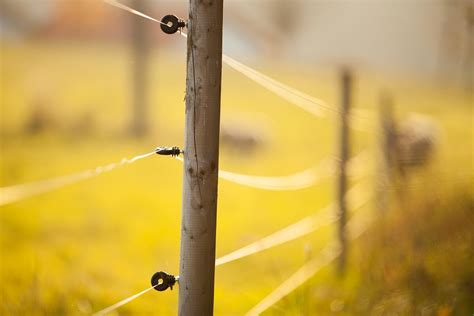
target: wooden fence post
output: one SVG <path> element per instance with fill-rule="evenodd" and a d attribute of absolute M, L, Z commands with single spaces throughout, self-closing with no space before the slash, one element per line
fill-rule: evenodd
<path fill-rule="evenodd" d="M 216 230 L 219 142 L 222 52 L 223 0 L 190 0 L 190 8 L 188 24 L 187 59 L 186 116 L 186 124 L 184 158 L 183 193 L 179 298 L 179 315 L 213 315 Z"/>
<path fill-rule="evenodd" d="M 341 97 L 340 120 L 340 142 L 339 165 L 339 174 L 337 191 L 338 209 L 339 224 L 338 229 L 338 240 L 339 238 L 341 252 L 339 257 L 338 268 L 340 274 L 344 273 L 347 253 L 346 225 L 347 219 L 347 205 L 345 196 L 347 191 L 347 164 L 349 157 L 349 116 L 351 97 L 352 75 L 348 69 L 343 69 L 341 75 Z"/>
<path fill-rule="evenodd" d="M 133 135 L 138 137 L 142 136 L 148 131 L 149 125 L 147 118 L 149 92 L 149 83 L 148 76 L 150 43 L 148 21 L 138 16 L 133 15 L 131 23 L 131 34 L 132 56 L 133 60 L 132 69 L 132 108 L 131 131 Z M 141 12 L 147 12 L 147 0 L 133 0 L 132 7 Z"/>
<path fill-rule="evenodd" d="M 376 193 L 377 197 L 376 201 L 379 214 L 384 215 L 389 204 L 388 202 L 390 189 L 393 184 L 394 170 L 394 166 L 396 158 L 396 150 L 395 152 L 396 141 L 395 124 L 393 116 L 393 101 L 390 95 L 386 93 L 381 94 L 379 102 L 379 113 L 381 136 L 379 141 L 380 147 L 380 156 L 378 160 L 379 169 L 377 173 L 376 184 L 377 182 Z"/>

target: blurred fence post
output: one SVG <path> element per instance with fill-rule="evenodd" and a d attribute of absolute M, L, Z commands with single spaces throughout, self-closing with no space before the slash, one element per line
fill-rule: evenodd
<path fill-rule="evenodd" d="M 304 315 L 308 316 L 312 315 L 311 310 L 312 312 L 312 301 L 311 297 L 313 292 L 313 288 L 312 279 L 310 278 L 306 283 L 305 294 L 306 298 L 306 302 Z M 310 243 L 306 243 L 304 247 L 305 257 L 305 264 L 309 264 L 313 258 L 313 251 L 312 246 Z"/>
<path fill-rule="evenodd" d="M 132 63 L 132 106 L 131 131 L 133 135 L 139 137 L 145 135 L 149 128 L 149 123 L 147 119 L 149 91 L 149 82 L 148 78 L 150 41 L 149 34 L 149 21 L 138 16 L 132 14 L 131 29 Z M 133 0 L 131 7 L 141 12 L 148 12 L 148 0 Z"/>
<path fill-rule="evenodd" d="M 393 184 L 394 170 L 396 159 L 396 152 L 395 148 L 396 144 L 396 139 L 395 122 L 393 116 L 393 102 L 392 97 L 387 93 L 385 92 L 381 94 L 379 102 L 379 114 L 381 134 L 379 142 L 380 146 L 380 156 L 378 160 L 379 169 L 377 175 L 376 184 L 377 182 L 376 191 L 377 197 L 376 201 L 379 214 L 384 215 L 388 206 L 389 191 Z"/>
<path fill-rule="evenodd" d="M 220 113 L 222 57 L 222 40 L 223 0 L 190 0 L 190 8 L 188 24 L 187 56 L 186 120 L 184 159 L 183 192 L 179 294 L 179 315 L 212 315 L 213 311 L 217 204 Z"/>
<path fill-rule="evenodd" d="M 345 268 L 347 252 L 346 227 L 347 217 L 347 205 L 345 197 L 347 190 L 347 164 L 349 157 L 349 115 L 351 99 L 352 77 L 350 70 L 345 68 L 341 72 L 341 98 L 340 121 L 340 143 L 338 185 L 337 189 L 338 211 L 339 223 L 338 230 L 338 234 L 341 250 L 338 263 L 338 269 L 340 274 L 344 273 Z"/>

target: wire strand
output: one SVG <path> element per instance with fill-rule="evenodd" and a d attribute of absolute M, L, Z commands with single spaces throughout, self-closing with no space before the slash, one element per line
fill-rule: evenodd
<path fill-rule="evenodd" d="M 91 315 L 94 316 L 100 316 L 105 315 L 128 303 L 132 301 L 145 294 L 153 289 L 159 285 L 155 285 L 135 294 L 116 303 L 93 314 Z"/>
<path fill-rule="evenodd" d="M 321 180 L 334 174 L 334 170 L 333 165 L 327 160 L 325 160 L 317 166 L 309 168 L 303 171 L 286 176 L 269 177 L 265 176 L 257 176 L 235 173 L 223 170 L 219 170 L 219 177 L 228 181 L 254 188 L 268 190 L 281 191 L 298 190 L 310 187 Z"/>
<path fill-rule="evenodd" d="M 59 189 L 65 186 L 79 182 L 83 180 L 91 178 L 113 170 L 128 164 L 134 163 L 142 159 L 155 155 L 155 152 L 145 154 L 136 156 L 130 159 L 124 158 L 118 162 L 75 173 L 68 175 L 50 179 L 42 180 L 30 183 L 16 185 L 0 188 L 0 206 L 6 205 L 44 193 Z"/>
<path fill-rule="evenodd" d="M 333 202 L 317 214 L 309 216 L 278 231 L 266 237 L 264 237 L 248 245 L 238 249 L 226 255 L 217 258 L 215 264 L 216 267 L 235 261 L 277 246 L 304 236 L 312 232 L 325 225 L 328 225 L 338 219 L 331 214 L 335 206 L 335 202 Z M 360 208 L 370 200 L 368 196 L 365 192 L 363 184 L 358 184 L 346 193 L 346 198 L 355 211 Z M 104 315 L 118 308 L 139 297 L 152 289 L 151 287 L 118 302 L 94 314 L 94 316 Z"/>
<path fill-rule="evenodd" d="M 227 181 L 246 186 L 258 189 L 278 191 L 298 190 L 310 187 L 319 181 L 334 174 L 334 166 L 329 159 L 324 159 L 319 165 L 287 176 L 259 176 L 236 173 L 219 169 L 218 174 L 219 177 Z M 175 158 L 183 163 L 184 159 L 180 157 Z"/>
<path fill-rule="evenodd" d="M 293 88 L 278 81 L 254 69 L 249 67 L 225 54 L 223 54 L 223 62 L 229 66 L 265 88 L 291 103 L 298 106 L 313 115 L 318 116 L 324 116 L 321 108 L 338 113 L 338 110 L 330 106 L 324 101 L 311 96 Z"/>
<path fill-rule="evenodd" d="M 323 268 L 329 264 L 339 256 L 341 251 L 338 241 L 331 242 L 322 249 L 318 256 L 306 264 L 298 270 L 285 281 L 250 310 L 246 314 L 246 316 L 254 316 L 260 314 L 272 306 L 303 284 Z M 357 238 L 369 227 L 372 220 L 367 216 L 356 216 L 347 223 L 351 241 Z"/>
<path fill-rule="evenodd" d="M 225 54 L 222 55 L 223 62 L 232 68 L 266 89 L 270 91 L 292 104 L 315 116 L 324 117 L 324 110 L 328 111 L 334 114 L 340 115 L 342 112 L 337 108 L 320 99 L 316 98 L 272 78 L 236 60 Z M 352 120 L 350 126 L 355 129 L 366 132 L 371 132 L 374 130 L 366 110 L 359 109 L 357 112 L 355 108 L 349 115 Z"/>
<path fill-rule="evenodd" d="M 161 24 L 164 25 L 168 26 L 167 24 L 162 22 L 147 15 L 134 9 L 129 7 L 114 0 L 103 0 L 104 2 L 108 4 L 116 7 L 131 13 L 150 20 Z"/>
<path fill-rule="evenodd" d="M 225 54 L 222 54 L 222 61 L 230 67 L 247 77 L 256 83 L 292 104 L 297 106 L 309 113 L 315 116 L 324 117 L 324 110 L 337 114 L 342 112 L 335 107 L 322 100 L 312 96 L 292 87 L 270 77 L 248 66 Z M 359 115 L 359 112 L 355 111 L 351 114 L 352 118 L 358 119 L 352 123 L 351 127 L 362 131 L 371 132 L 373 128 L 367 115 Z M 119 3 L 114 0 L 103 0 L 107 3 L 132 13 L 162 24 L 164 23 L 138 11 Z M 187 39 L 187 34 L 180 30 L 179 34 Z"/>
<path fill-rule="evenodd" d="M 285 176 L 260 176 L 237 173 L 219 169 L 218 176 L 224 180 L 245 186 L 258 189 L 276 191 L 287 191 L 304 189 L 312 186 L 320 181 L 333 175 L 336 173 L 336 167 L 333 158 L 326 157 L 316 166 Z M 366 162 L 367 156 L 367 151 L 363 151 L 349 161 L 349 175 L 353 176 L 357 178 L 367 173 L 362 167 L 362 163 Z M 180 157 L 176 157 L 176 159 L 182 162 L 185 160 Z"/>
<path fill-rule="evenodd" d="M 218 266 L 238 260 L 274 247 L 297 239 L 313 232 L 336 221 L 337 217 L 334 211 L 337 204 L 333 201 L 326 207 L 321 210 L 317 213 L 309 216 L 278 231 L 268 236 L 262 238 L 248 245 L 238 249 L 216 259 L 216 266 Z M 367 203 L 370 199 L 365 190 L 363 184 L 358 184 L 346 193 L 346 198 L 349 204 L 355 210 L 359 209 Z"/>

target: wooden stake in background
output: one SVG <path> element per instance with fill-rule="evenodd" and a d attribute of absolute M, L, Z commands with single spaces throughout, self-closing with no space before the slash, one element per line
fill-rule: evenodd
<path fill-rule="evenodd" d="M 347 164 L 349 157 L 349 115 L 351 99 L 352 77 L 350 71 L 347 69 L 343 69 L 341 75 L 341 91 L 340 134 L 339 173 L 337 193 L 339 222 L 338 231 L 338 237 L 340 242 L 341 252 L 339 257 L 338 268 L 339 272 L 343 273 L 345 269 L 346 258 L 347 254 L 346 226 L 347 218 L 347 208 L 345 196 L 347 189 Z"/>
<path fill-rule="evenodd" d="M 394 169 L 396 154 L 395 145 L 396 147 L 396 141 L 395 122 L 393 116 L 393 101 L 391 97 L 388 93 L 385 92 L 381 94 L 379 103 L 381 136 L 380 141 L 381 154 L 378 160 L 379 162 L 379 168 L 376 179 L 377 183 L 376 191 L 377 193 L 377 207 L 381 215 L 384 215 L 389 205 L 388 201 L 389 197 L 389 191 L 393 185 Z"/>
<path fill-rule="evenodd" d="M 183 200 L 182 218 L 179 299 L 179 315 L 213 315 L 215 255 L 217 204 L 218 164 L 220 113 L 222 44 L 223 0 L 190 0 L 190 8 L 188 24 L 186 110 L 186 123 L 184 159 Z"/>
<path fill-rule="evenodd" d="M 139 137 L 145 135 L 149 128 L 149 123 L 147 119 L 149 90 L 149 82 L 148 77 L 150 46 L 150 41 L 149 37 L 150 33 L 149 21 L 133 14 L 131 24 L 131 33 L 132 55 L 133 60 L 132 69 L 132 112 L 131 131 L 133 135 Z M 132 7 L 141 12 L 148 12 L 148 0 L 133 0 Z"/>

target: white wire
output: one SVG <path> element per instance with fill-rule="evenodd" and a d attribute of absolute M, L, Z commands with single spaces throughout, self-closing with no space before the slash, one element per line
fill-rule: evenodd
<path fill-rule="evenodd" d="M 276 176 L 272 177 L 266 176 L 259 176 L 236 173 L 219 169 L 218 176 L 223 179 L 231 182 L 250 187 L 260 189 L 277 191 L 292 190 L 298 190 L 310 187 L 323 178 L 331 176 L 334 172 L 333 166 L 329 161 L 329 159 L 325 159 L 320 165 L 286 176 Z M 175 158 L 183 163 L 183 158 L 179 157 Z"/>
<path fill-rule="evenodd" d="M 121 9 L 150 20 L 161 24 L 169 26 L 168 25 L 143 13 L 129 7 L 114 0 L 102 0 L 106 3 Z"/>
<path fill-rule="evenodd" d="M 331 107 L 325 102 L 275 80 L 247 66 L 224 54 L 223 55 L 223 62 L 246 76 L 267 89 L 291 103 L 316 116 L 322 116 L 321 107 L 338 113 L 339 111 Z M 325 223 L 327 224 L 334 221 L 335 217 L 329 217 L 321 223 L 317 222 L 313 215 L 278 232 L 249 245 L 217 259 L 216 266 L 231 262 L 297 238 L 307 234 L 313 231 Z M 219 176 L 226 180 L 258 188 L 273 190 L 294 190 L 308 187 L 312 185 L 317 179 L 314 168 L 310 168 L 302 172 L 284 177 L 260 177 L 238 174 L 226 171 L 219 171 Z M 94 314 L 95 316 L 104 315 L 133 300 L 150 291 L 154 287 L 150 287 Z M 112 0 L 103 0 L 107 3 L 132 13 L 162 24 L 168 25 L 162 22 L 124 5 Z M 326 213 L 333 208 L 332 205 L 324 210 L 323 214 L 327 215 Z M 181 35 L 186 38 L 186 34 L 180 31 Z"/>
<path fill-rule="evenodd" d="M 97 167 L 96 168 L 68 175 L 50 179 L 29 183 L 0 188 L 0 206 L 6 205 L 12 203 L 37 195 L 55 190 L 63 187 L 67 185 L 73 184 L 83 180 L 97 176 L 103 173 L 108 172 L 125 165 L 134 163 L 139 160 L 155 155 L 155 152 L 145 154 L 136 156 L 130 159 L 124 158 L 119 162 Z"/>
<path fill-rule="evenodd" d="M 322 108 L 328 110 L 338 112 L 337 110 L 330 106 L 324 101 L 311 96 L 278 81 L 256 70 L 249 67 L 225 54 L 223 54 L 223 62 L 235 70 L 239 72 L 263 87 L 272 92 L 291 103 L 301 108 L 311 114 L 317 116 L 325 116 L 321 110 Z"/>
<path fill-rule="evenodd" d="M 339 256 L 341 252 L 340 247 L 338 242 L 333 241 L 323 248 L 317 257 L 306 264 L 298 270 L 285 281 L 279 285 L 276 289 L 269 294 L 249 311 L 246 314 L 246 316 L 252 316 L 259 315 L 282 299 L 304 283 Z M 369 226 L 372 220 L 366 216 L 357 216 L 348 223 L 349 237 L 351 240 L 355 239 L 361 235 Z"/>
<path fill-rule="evenodd" d="M 332 175 L 334 172 L 334 168 L 329 168 L 325 171 L 318 166 L 286 176 L 270 177 L 239 174 L 223 170 L 219 170 L 219 177 L 228 181 L 247 186 L 259 189 L 279 191 L 298 190 L 307 188 L 313 185 L 320 180 L 325 177 Z"/>
<path fill-rule="evenodd" d="M 120 301 L 114 304 L 95 313 L 91 315 L 93 316 L 100 316 L 105 315 L 122 306 L 139 297 L 152 290 L 156 285 L 155 285 L 144 290 L 131 296 Z"/>
<path fill-rule="evenodd" d="M 226 64 L 250 79 L 256 83 L 292 104 L 297 106 L 309 113 L 315 116 L 321 117 L 325 116 L 323 110 L 329 111 L 335 114 L 341 114 L 340 110 L 322 100 L 309 95 L 272 78 L 232 58 L 225 54 L 223 54 L 222 61 Z M 366 132 L 373 132 L 373 127 L 366 110 L 356 109 L 350 116 L 351 119 L 350 126 L 355 129 Z"/>
<path fill-rule="evenodd" d="M 287 191 L 304 189 L 312 186 L 323 179 L 334 175 L 336 171 L 334 160 L 326 156 L 318 165 L 299 172 L 294 173 L 286 176 L 261 176 L 242 174 L 219 169 L 218 174 L 219 177 L 227 181 L 246 186 L 259 189 L 275 191 Z M 348 174 L 357 178 L 363 176 L 366 172 L 365 168 L 360 167 L 367 161 L 368 151 L 366 150 L 354 157 L 349 161 Z M 180 157 L 175 158 L 183 163 L 184 159 Z"/>
<path fill-rule="evenodd" d="M 309 216 L 274 233 L 266 237 L 264 237 L 250 244 L 218 258 L 216 261 L 216 267 L 263 251 L 304 236 L 309 234 L 324 226 L 328 225 L 336 221 L 337 217 L 335 214 L 335 202 L 334 201 L 317 213 Z M 368 202 L 369 198 L 363 185 L 357 185 L 346 193 L 346 198 L 352 209 L 356 210 L 360 208 Z"/>
<path fill-rule="evenodd" d="M 266 237 L 264 237 L 248 245 L 216 259 L 215 266 L 220 266 L 263 251 L 293 240 L 297 239 L 317 230 L 319 228 L 325 225 L 329 225 L 337 219 L 332 213 L 335 204 L 334 202 L 316 214 L 307 217 L 276 232 Z M 368 202 L 369 198 L 361 183 L 347 192 L 346 197 L 349 203 L 354 210 L 358 209 Z M 104 315 L 118 308 L 139 297 L 152 289 L 151 287 L 118 302 L 94 314 L 94 316 Z"/>
<path fill-rule="evenodd" d="M 277 95 L 290 103 L 295 105 L 315 116 L 321 117 L 325 115 L 322 110 L 330 111 L 334 113 L 341 113 L 338 109 L 324 101 L 314 97 L 301 91 L 272 78 L 248 66 L 225 54 L 222 54 L 222 61 L 230 67 L 239 72 L 261 86 Z M 370 122 L 366 116 L 360 116 L 355 112 L 351 117 L 359 119 L 350 124 L 352 127 L 363 131 L 372 131 L 373 128 L 370 124 Z M 157 20 L 117 2 L 114 0 L 104 0 L 105 2 L 132 13 L 154 21 L 164 25 L 161 21 Z M 180 35 L 187 38 L 187 34 L 179 30 Z"/>
<path fill-rule="evenodd" d="M 312 260 L 297 271 L 284 282 L 249 311 L 246 314 L 246 316 L 252 316 L 259 315 L 301 285 L 318 271 L 336 258 L 340 254 L 340 250 L 336 242 L 332 242 L 324 248 L 315 259 Z"/>

